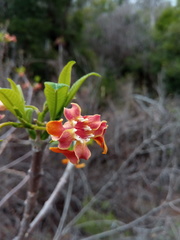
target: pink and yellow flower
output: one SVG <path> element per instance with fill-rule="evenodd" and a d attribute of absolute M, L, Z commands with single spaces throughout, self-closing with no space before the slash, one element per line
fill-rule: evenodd
<path fill-rule="evenodd" d="M 88 160 L 92 154 L 87 146 L 88 142 L 92 139 L 98 143 L 103 149 L 103 154 L 107 154 L 107 147 L 104 139 L 104 135 L 106 130 L 108 126 L 106 121 L 100 121 L 100 115 L 97 114 L 93 115 L 81 116 L 81 109 L 78 104 L 72 103 L 72 108 L 68 109 L 69 108 L 64 108 L 64 115 L 67 120 L 64 124 L 62 123 L 63 119 L 61 119 L 58 121 L 51 121 L 47 123 L 46 128 L 47 132 L 51 135 L 53 141 L 58 141 L 58 147 L 52 147 L 49 149 L 55 152 L 64 154 L 73 164 L 78 164 L 81 158 L 82 159 Z"/>
<path fill-rule="evenodd" d="M 7 109 L 2 102 L 1 100 L 0 103 L 0 111 L 4 111 L 7 110 Z"/>
<path fill-rule="evenodd" d="M 5 41 L 10 42 L 17 42 L 17 39 L 15 35 L 11 35 L 8 33 L 7 32 L 4 36 Z"/>

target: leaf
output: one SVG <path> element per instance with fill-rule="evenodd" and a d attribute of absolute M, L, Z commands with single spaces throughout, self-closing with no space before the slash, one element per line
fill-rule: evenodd
<path fill-rule="evenodd" d="M 6 80 L 8 80 L 11 86 L 11 89 L 15 91 L 15 92 L 19 92 L 19 90 L 15 82 L 9 78 Z"/>
<path fill-rule="evenodd" d="M 11 88 L 11 89 L 4 88 L 0 88 L 0 99 L 9 111 L 11 112 L 16 116 L 24 116 L 25 112 L 25 103 L 23 94 L 20 86 L 16 84 L 13 80 L 9 79 L 6 79 L 9 81 Z"/>
<path fill-rule="evenodd" d="M 16 110 L 15 112 L 14 107 L 18 108 L 22 115 L 24 112 L 24 108 L 22 104 L 22 100 L 19 97 L 19 96 L 14 90 L 10 89 L 1 88 L 0 91 L 0 99 L 9 111 L 13 113 L 16 117 Z"/>
<path fill-rule="evenodd" d="M 82 77 L 73 84 L 69 91 L 67 95 L 67 97 L 66 101 L 64 105 L 67 106 L 71 101 L 81 86 L 85 81 L 88 77 L 93 76 L 101 77 L 102 76 L 97 73 L 93 72 L 88 74 L 87 74 Z"/>
<path fill-rule="evenodd" d="M 69 61 L 71 62 L 68 62 L 62 70 L 60 74 L 58 79 L 58 83 L 62 83 L 67 85 L 70 86 L 71 82 L 71 78 L 72 66 L 77 62 L 73 61 Z"/>
<path fill-rule="evenodd" d="M 58 114 L 61 110 L 64 105 L 69 87 L 68 85 L 64 84 L 53 83 L 49 82 L 45 82 L 45 88 L 44 92 L 46 97 L 47 103 L 49 109 L 51 120 L 55 120 Z"/>
<path fill-rule="evenodd" d="M 11 89 L 15 91 L 19 96 L 20 100 L 21 98 L 22 103 L 24 106 L 25 108 L 25 102 L 22 90 L 20 86 L 21 85 L 16 85 L 16 83 L 12 80 L 8 78 L 7 80 L 8 80 L 11 86 Z"/>
<path fill-rule="evenodd" d="M 32 117 L 34 110 L 34 109 L 27 107 L 25 109 L 25 119 L 29 122 L 31 123 L 32 121 Z"/>

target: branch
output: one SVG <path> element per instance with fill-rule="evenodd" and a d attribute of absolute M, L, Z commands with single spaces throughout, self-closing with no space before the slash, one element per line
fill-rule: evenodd
<path fill-rule="evenodd" d="M 26 233 L 29 227 L 30 222 L 34 211 L 38 192 L 40 183 L 40 178 L 42 174 L 42 151 L 40 148 L 40 146 L 36 145 L 36 146 L 37 147 L 33 146 L 34 148 L 33 156 L 30 169 L 29 172 L 29 183 L 26 201 L 25 202 L 25 207 L 22 220 L 21 223 L 18 235 L 16 236 L 14 240 L 24 240 L 25 236 L 26 238 Z M 38 144 L 38 141 L 33 144 Z"/>
<path fill-rule="evenodd" d="M 18 158 L 12 162 L 0 168 L 0 172 L 6 171 L 5 170 L 10 168 L 11 167 L 12 167 L 26 159 L 32 155 L 32 151 L 29 151 L 29 152 Z"/>
<path fill-rule="evenodd" d="M 29 178 L 28 174 L 27 176 L 25 176 L 23 180 L 16 186 L 3 197 L 0 202 L 0 209 L 6 202 L 7 201 L 20 189 L 26 184 L 29 179 Z"/>
<path fill-rule="evenodd" d="M 70 203 L 72 194 L 73 186 L 73 184 L 74 174 L 71 174 L 70 177 L 69 185 L 68 188 L 65 202 L 64 207 L 60 221 L 58 227 L 56 231 L 56 233 L 53 239 L 54 240 L 59 240 L 61 236 L 62 228 L 63 230 L 64 223 L 66 219 L 69 208 Z"/>
<path fill-rule="evenodd" d="M 47 201 L 45 203 L 41 210 L 35 218 L 31 223 L 28 231 L 26 235 L 27 239 L 29 236 L 29 235 L 39 223 L 48 213 L 52 208 L 53 205 L 57 199 L 58 195 L 59 197 L 60 192 L 66 183 L 68 178 L 70 174 L 73 169 L 74 165 L 69 162 L 62 176 L 59 180 L 59 181 L 56 186 L 54 190 Z"/>
<path fill-rule="evenodd" d="M 63 230 L 63 235 L 67 233 L 70 227 L 74 225 L 81 217 L 84 213 L 88 211 L 88 209 L 92 207 L 95 202 L 99 199 L 103 192 L 105 192 L 110 186 L 114 184 L 114 183 L 117 179 L 120 173 L 124 171 L 128 166 L 130 163 L 136 156 L 139 152 L 141 152 L 144 147 L 145 146 L 151 142 L 155 140 L 162 134 L 169 129 L 177 125 L 175 124 L 169 124 L 164 127 L 163 127 L 155 134 L 144 140 L 129 156 L 121 165 L 117 170 L 103 186 L 92 199 L 88 202 L 86 206 L 84 206 L 81 210 L 66 226 Z"/>
<path fill-rule="evenodd" d="M 122 226 L 120 226 L 114 229 L 97 234 L 96 235 L 81 239 L 84 240 L 99 240 L 99 239 L 111 236 L 114 234 L 115 234 L 126 231 L 134 227 L 138 224 L 145 220 L 150 216 L 155 214 L 164 208 L 171 207 L 172 205 L 180 203 L 180 199 L 177 199 L 170 202 L 165 202 L 163 203 L 159 206 L 154 208 L 148 212 L 144 215 L 134 220 L 129 223 Z"/>

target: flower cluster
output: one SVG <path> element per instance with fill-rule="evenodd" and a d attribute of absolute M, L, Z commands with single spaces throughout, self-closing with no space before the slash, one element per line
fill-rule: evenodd
<path fill-rule="evenodd" d="M 64 115 L 67 120 L 64 124 L 62 123 L 63 119 L 61 119 L 58 121 L 51 121 L 47 123 L 46 128 L 47 132 L 51 135 L 53 141 L 58 141 L 58 147 L 52 147 L 49 149 L 55 152 L 64 154 L 73 164 L 78 164 L 81 158 L 87 160 L 91 157 L 91 152 L 87 146 L 88 142 L 92 139 L 103 148 L 103 154 L 107 154 L 107 147 L 104 139 L 104 135 L 106 130 L 108 126 L 106 121 L 100 121 L 100 115 L 97 114 L 93 115 L 81 116 L 81 109 L 78 104 L 72 103 L 72 108 L 68 109 L 69 108 L 64 108 Z"/>
<path fill-rule="evenodd" d="M 17 39 L 15 35 L 11 35 L 8 33 L 7 32 L 4 36 L 5 41 L 10 42 L 17 42 Z"/>

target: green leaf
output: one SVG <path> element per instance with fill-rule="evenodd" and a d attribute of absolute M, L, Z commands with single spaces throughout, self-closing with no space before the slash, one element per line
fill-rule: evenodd
<path fill-rule="evenodd" d="M 13 113 L 16 117 L 16 110 L 15 112 L 14 107 L 18 108 L 22 115 L 24 112 L 24 106 L 23 106 L 21 98 L 19 96 L 14 90 L 10 89 L 1 88 L 0 91 L 0 99 L 9 111 Z"/>
<path fill-rule="evenodd" d="M 19 96 L 19 97 L 21 100 L 23 105 L 25 106 L 25 102 L 23 93 L 21 88 L 20 85 L 16 85 L 16 83 L 12 80 L 8 78 L 7 80 L 8 80 L 11 86 L 11 89 L 15 91 Z"/>
<path fill-rule="evenodd" d="M 11 89 L 4 88 L 0 88 L 0 99 L 9 111 L 10 111 L 16 116 L 24 116 L 25 112 L 25 103 L 24 98 L 21 87 L 14 82 L 14 81 L 10 79 L 6 79 L 9 81 L 11 88 Z"/>
<path fill-rule="evenodd" d="M 27 130 L 29 135 L 31 139 L 36 139 L 36 131 L 32 130 L 33 129 L 29 129 Z"/>
<path fill-rule="evenodd" d="M 88 74 L 87 74 L 82 77 L 73 84 L 69 91 L 67 95 L 67 97 L 66 101 L 64 105 L 67 106 L 71 101 L 74 97 L 77 92 L 81 86 L 85 81 L 88 77 L 93 76 L 101 77 L 102 76 L 97 73 L 93 72 Z"/>
<path fill-rule="evenodd" d="M 15 82 L 12 80 L 8 78 L 7 80 L 8 80 L 11 86 L 11 89 L 18 93 L 19 91 L 19 90 Z"/>
<path fill-rule="evenodd" d="M 61 84 L 49 82 L 45 82 L 45 88 L 44 92 L 46 97 L 47 103 L 49 109 L 51 120 L 55 120 L 58 114 L 64 106 L 64 103 L 66 99 L 67 94 L 69 87 L 69 86 L 65 84 Z"/>
<path fill-rule="evenodd" d="M 25 110 L 25 117 L 26 121 L 30 122 L 31 124 L 32 120 L 32 116 L 34 111 L 34 109 L 26 107 Z"/>
<path fill-rule="evenodd" d="M 58 79 L 58 83 L 66 84 L 66 85 L 70 86 L 71 82 L 71 78 L 72 66 L 77 62 L 73 61 L 69 61 L 71 62 L 68 62 L 62 70 L 60 74 Z"/>

